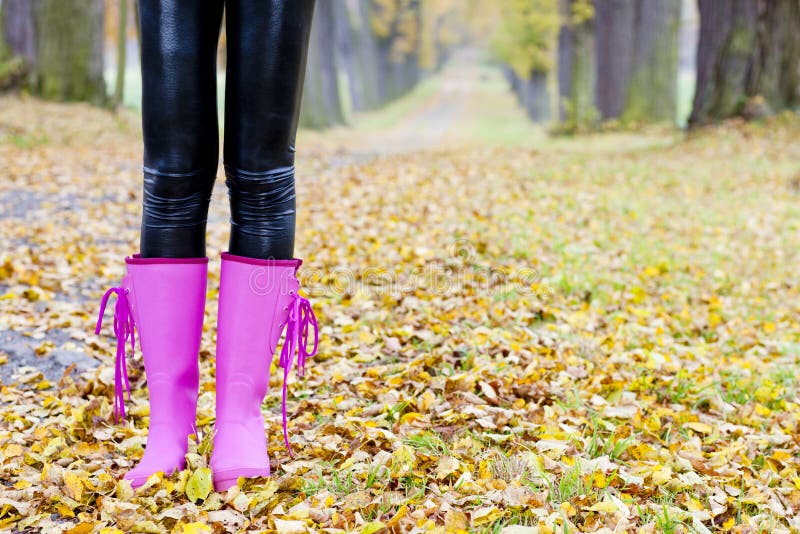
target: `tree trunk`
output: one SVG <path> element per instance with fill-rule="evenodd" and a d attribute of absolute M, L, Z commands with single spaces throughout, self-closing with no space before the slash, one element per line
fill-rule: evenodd
<path fill-rule="evenodd" d="M 4 42 L 10 52 L 21 57 L 30 65 L 35 64 L 36 52 L 35 27 L 33 15 L 33 5 L 31 0 L 2 0 L 2 28 L 0 28 Z"/>
<path fill-rule="evenodd" d="M 381 103 L 396 99 L 403 95 L 417 84 L 419 76 L 418 60 L 419 42 L 419 30 L 421 23 L 421 5 L 419 0 L 394 0 L 394 2 L 381 2 L 377 0 L 372 0 L 369 4 L 369 19 L 372 25 L 383 27 L 380 33 L 376 35 L 377 47 L 377 77 L 378 93 Z"/>
<path fill-rule="evenodd" d="M 403 75 L 402 94 L 405 94 L 415 87 L 419 81 L 420 73 L 419 62 L 420 40 L 420 33 L 422 26 L 422 9 L 421 0 L 407 0 L 408 17 L 413 20 L 412 26 L 416 29 L 409 35 L 403 37 L 409 41 L 408 52 L 404 55 L 403 66 Z"/>
<path fill-rule="evenodd" d="M 335 39 L 337 56 L 336 55 L 337 64 L 342 66 L 347 79 L 347 86 L 350 103 L 350 109 L 364 109 L 364 82 L 361 78 L 362 72 L 358 67 L 355 49 L 355 38 L 356 32 L 353 27 L 352 15 L 345 0 L 329 0 L 334 3 L 336 14 L 335 22 L 336 26 L 336 35 Z"/>
<path fill-rule="evenodd" d="M 35 91 L 46 99 L 88 101 L 99 104 L 105 102 L 105 86 L 103 78 L 103 0 L 36 0 L 34 6 L 37 34 L 36 44 L 37 50 Z"/>
<path fill-rule="evenodd" d="M 378 102 L 382 105 L 384 103 L 394 99 L 399 91 L 395 87 L 396 83 L 395 79 L 396 75 L 392 67 L 391 55 L 392 45 L 391 37 L 377 38 L 376 54 L 377 58 L 376 71 L 376 81 Z"/>
<path fill-rule="evenodd" d="M 697 84 L 689 125 L 693 127 L 739 115 L 757 117 L 800 104 L 800 0 L 699 0 L 700 28 L 697 57 Z"/>
<path fill-rule="evenodd" d="M 748 95 L 761 95 L 772 110 L 783 110 L 800 104 L 800 0 L 760 0 L 759 5 L 759 22 L 756 36 L 759 55 L 753 62 L 753 68 L 747 89 Z"/>
<path fill-rule="evenodd" d="M 520 99 L 527 112 L 528 116 L 535 122 L 542 122 L 547 121 L 550 117 L 550 104 L 548 86 L 548 74 L 540 71 L 533 71 L 528 80 L 521 80 L 521 94 Z"/>
<path fill-rule="evenodd" d="M 624 111 L 633 62 L 635 37 L 634 33 L 635 9 L 636 0 L 595 0 L 595 13 L 597 72 L 596 105 L 601 117 L 607 119 L 620 117 Z"/>
<path fill-rule="evenodd" d="M 596 122 L 597 114 L 594 103 L 595 70 L 594 65 L 594 20 L 572 22 L 570 14 L 573 0 L 565 0 L 562 4 L 563 19 L 567 22 L 560 29 L 558 40 L 558 81 L 560 105 L 559 113 L 564 131 L 575 131 L 591 125 Z"/>
<path fill-rule="evenodd" d="M 350 9 L 354 19 L 357 59 L 361 71 L 360 78 L 363 96 L 363 107 L 354 109 L 363 110 L 375 109 L 383 103 L 379 65 L 378 42 L 370 24 L 369 0 L 348 0 Z"/>
<path fill-rule="evenodd" d="M 334 42 L 335 32 L 335 14 L 333 1 L 327 0 L 316 3 L 313 25 L 310 40 L 306 73 L 306 81 L 301 112 L 301 123 L 305 126 L 315 128 L 323 128 L 344 122 L 338 85 L 338 74 L 335 55 L 335 47 L 330 45 Z"/>
<path fill-rule="evenodd" d="M 595 13 L 597 57 L 597 73 L 596 104 L 602 119 L 620 118 L 625 121 L 641 122 L 646 121 L 671 121 L 675 119 L 678 63 L 678 33 L 680 22 L 681 0 L 595 0 Z"/>
<path fill-rule="evenodd" d="M 25 84 L 26 80 L 34 65 L 36 57 L 36 51 L 35 30 L 31 0 L 5 0 L 0 3 L 0 90 L 5 90 L 17 88 Z"/>
<path fill-rule="evenodd" d="M 98 104 L 104 103 L 106 99 L 103 75 L 103 0 L 4 0 L 0 17 L 0 49 L 6 49 L 6 55 L 21 58 L 30 74 L 25 81 L 33 93 L 48 99 L 88 101 Z M 0 85 L 9 86 L 3 82 L 4 62 L 0 57 Z"/>
<path fill-rule="evenodd" d="M 631 77 L 622 119 L 627 122 L 667 121 L 672 122 L 676 121 L 677 103 L 678 59 L 678 39 L 681 15 L 681 0 L 638 0 L 635 22 L 634 56 Z"/>
<path fill-rule="evenodd" d="M 120 0 L 119 5 L 118 39 L 117 46 L 117 67 L 114 97 L 114 107 L 118 106 L 122 104 L 124 96 L 125 74 L 126 68 L 127 34 L 127 25 L 128 5 L 127 0 Z"/>
<path fill-rule="evenodd" d="M 511 67 L 505 67 L 503 70 L 511 88 L 520 103 L 524 107 L 529 118 L 535 122 L 546 122 L 550 117 L 550 105 L 548 85 L 548 73 L 534 70 L 528 79 L 520 78 Z"/>

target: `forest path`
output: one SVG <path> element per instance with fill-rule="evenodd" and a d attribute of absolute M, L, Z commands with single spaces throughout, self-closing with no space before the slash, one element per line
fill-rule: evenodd
<path fill-rule="evenodd" d="M 407 115 L 403 117 L 389 129 L 382 130 L 377 145 L 383 152 L 406 152 L 437 147 L 447 143 L 449 133 L 458 129 L 468 114 L 475 110 L 470 105 L 470 93 L 474 91 L 483 74 L 475 53 L 462 53 L 441 72 L 436 74 L 430 82 L 434 89 L 432 93 Z M 406 97 L 413 99 L 415 94 Z"/>
<path fill-rule="evenodd" d="M 301 131 L 299 143 L 307 145 L 337 146 L 354 156 L 392 154 L 489 144 L 494 145 L 525 144 L 545 139 L 544 128 L 529 121 L 524 110 L 517 102 L 500 70 L 487 62 L 485 51 L 471 48 L 458 51 L 439 72 L 424 79 L 408 94 L 376 111 L 353 113 L 348 125 L 319 132 Z"/>
<path fill-rule="evenodd" d="M 656 128 L 651 130 L 608 132 L 584 135 L 578 144 L 569 136 L 549 136 L 547 123 L 533 123 L 518 102 L 501 70 L 489 62 L 485 50 L 471 48 L 457 51 L 441 71 L 425 78 L 408 94 L 378 110 L 353 113 L 348 124 L 322 131 L 301 130 L 298 135 L 299 154 L 298 165 L 305 168 L 309 160 L 302 155 L 315 152 L 339 154 L 329 164 L 346 164 L 376 157 L 404 154 L 414 157 L 441 150 L 478 149 L 508 147 L 515 149 L 531 149 L 572 154 L 614 154 L 670 146 L 682 138 L 681 131 Z"/>

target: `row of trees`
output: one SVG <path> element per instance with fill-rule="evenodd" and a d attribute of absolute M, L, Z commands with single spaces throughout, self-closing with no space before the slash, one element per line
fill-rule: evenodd
<path fill-rule="evenodd" d="M 673 121 L 676 115 L 678 74 L 678 47 L 682 0 L 500 0 L 500 24 L 492 43 L 496 56 L 506 64 L 512 87 L 534 121 L 556 118 L 562 129 L 572 131 L 594 126 L 601 121 L 616 120 L 625 123 Z M 697 83 L 689 125 L 695 126 L 739 115 L 758 116 L 799 105 L 800 95 L 800 0 L 698 0 L 700 31 L 696 63 Z M 558 117 L 551 117 L 554 107 Z"/>
<path fill-rule="evenodd" d="M 301 121 L 306 126 L 325 127 L 344 122 L 347 111 L 374 109 L 406 93 L 418 82 L 422 73 L 436 69 L 445 61 L 450 47 L 464 38 L 463 16 L 478 0 L 321 0 L 316 3 L 315 19 L 312 32 Z M 110 101 L 115 103 L 121 101 L 128 29 L 126 0 L 0 0 L 0 90 L 25 85 L 33 93 L 46 98 L 60 100 L 79 100 L 101 103 L 109 103 L 103 78 L 103 42 L 116 40 L 118 72 L 115 95 Z M 223 33 L 220 46 L 224 62 L 225 37 Z"/>
<path fill-rule="evenodd" d="M 424 73 L 437 70 L 445 61 L 452 47 L 463 40 L 466 34 L 464 22 L 477 4 L 478 0 L 326 0 L 317 2 L 307 68 L 301 122 L 311 127 L 325 127 L 345 122 L 345 110 L 360 111 L 374 109 L 406 93 L 417 84 Z"/>

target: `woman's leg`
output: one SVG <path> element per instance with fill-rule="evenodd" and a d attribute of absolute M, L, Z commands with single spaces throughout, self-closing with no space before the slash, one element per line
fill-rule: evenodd
<path fill-rule="evenodd" d="M 226 0 L 227 62 L 224 159 L 231 211 L 231 232 L 229 252 L 236 255 L 264 259 L 288 259 L 293 257 L 295 225 L 294 146 L 314 4 L 314 0 Z"/>
<path fill-rule="evenodd" d="M 314 0 L 225 0 L 228 48 L 225 136 L 225 168 L 231 208 L 230 254 L 222 255 L 217 329 L 216 416 L 213 452 L 210 463 L 216 490 L 221 492 L 236 484 L 238 477 L 270 476 L 270 466 L 261 405 L 269 385 L 270 363 L 283 329 L 288 344 L 281 354 L 286 379 L 294 361 L 303 362 L 315 352 L 308 340 L 300 343 L 300 336 L 318 332 L 309 302 L 298 295 L 299 285 L 296 275 L 301 260 L 293 260 L 295 218 L 294 143 Z M 284 428 L 287 420 L 284 386 Z"/>
<path fill-rule="evenodd" d="M 208 206 L 218 163 L 218 140 L 216 85 L 216 53 L 224 0 L 140 0 L 142 68 L 142 107 L 144 142 L 144 191 L 140 251 L 144 258 L 161 257 L 181 258 L 205 256 L 205 234 Z"/>
<path fill-rule="evenodd" d="M 141 239 L 141 257 L 126 257 L 126 273 L 120 286 L 112 288 L 103 297 L 97 328 L 99 334 L 106 304 L 113 293 L 117 299 L 114 311 L 114 330 L 118 337 L 115 367 L 115 414 L 124 416 L 124 391 L 129 388 L 125 361 L 127 346 L 134 347 L 138 336 L 147 381 L 150 405 L 147 443 L 143 457 L 124 477 L 135 487 L 141 486 L 155 472 L 162 471 L 167 474 L 184 467 L 189 434 L 195 433 L 196 409 L 199 385 L 198 354 L 202 335 L 207 284 L 207 259 L 205 255 L 205 219 L 217 165 L 218 149 L 215 88 L 215 51 L 224 0 L 139 0 L 142 37 L 143 120 L 144 134 L 144 210 Z"/>

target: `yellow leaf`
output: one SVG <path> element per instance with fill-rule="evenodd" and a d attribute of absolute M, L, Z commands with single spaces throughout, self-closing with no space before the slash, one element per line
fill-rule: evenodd
<path fill-rule="evenodd" d="M 159 534 L 163 532 L 163 528 L 159 527 L 156 523 L 150 520 L 145 520 L 136 522 L 133 528 L 133 532 Z"/>
<path fill-rule="evenodd" d="M 690 422 L 685 424 L 687 427 L 699 433 L 704 434 L 711 434 L 713 430 L 711 426 L 707 424 L 699 422 Z"/>
<path fill-rule="evenodd" d="M 87 534 L 93 530 L 93 525 L 90 523 L 79 523 L 79 524 L 65 531 L 64 530 L 64 534 Z"/>
<path fill-rule="evenodd" d="M 21 456 L 24 452 L 23 448 L 20 444 L 12 443 L 7 446 L 4 451 L 5 458 L 9 458 Z"/>
<path fill-rule="evenodd" d="M 53 385 L 47 380 L 42 380 L 35 385 L 36 389 L 39 390 L 49 389 Z"/>
<path fill-rule="evenodd" d="M 444 456 L 439 459 L 436 470 L 436 476 L 437 480 L 442 480 L 451 474 L 458 471 L 460 466 L 460 462 L 455 458 L 451 456 Z"/>
<path fill-rule="evenodd" d="M 202 523 L 194 522 L 183 525 L 182 534 L 200 534 L 210 532 L 213 530 L 208 526 Z"/>
<path fill-rule="evenodd" d="M 391 529 L 395 528 L 398 524 L 401 519 L 406 516 L 408 508 L 405 504 L 400 507 L 392 518 L 388 522 L 386 526 Z"/>
<path fill-rule="evenodd" d="M 400 423 L 401 425 L 410 423 L 414 421 L 423 417 L 422 414 L 415 412 L 410 412 L 403 415 L 400 419 Z"/>
<path fill-rule="evenodd" d="M 489 507 L 480 508 L 473 511 L 471 515 L 472 519 L 472 524 L 475 526 L 493 523 L 504 515 L 503 511 L 493 506 L 487 506 Z"/>
<path fill-rule="evenodd" d="M 59 514 L 64 517 L 75 517 L 75 514 L 71 508 L 62 502 L 56 505 L 55 507 Z"/>
<path fill-rule="evenodd" d="M 396 449 L 392 455 L 391 464 L 391 473 L 393 477 L 400 478 L 409 475 L 414 467 L 416 462 L 415 454 L 412 448 L 407 445 L 403 444 Z"/>
<path fill-rule="evenodd" d="M 568 517 L 572 517 L 576 515 L 577 511 L 575 507 L 570 503 L 566 501 L 561 503 L 560 508 L 567 516 Z"/>
<path fill-rule="evenodd" d="M 249 510 L 251 514 L 256 515 L 262 511 L 270 502 L 277 491 L 278 491 L 279 487 L 275 480 L 271 479 L 267 483 L 262 489 L 252 496 L 249 506 Z"/>
<path fill-rule="evenodd" d="M 660 269 L 656 267 L 652 266 L 648 266 L 648 267 L 644 269 L 643 274 L 648 277 L 654 277 L 659 275 L 660 273 Z"/>
<path fill-rule="evenodd" d="M 204 501 L 211 492 L 213 487 L 211 470 L 207 468 L 199 468 L 191 475 L 186 485 L 185 492 L 188 499 L 193 502 L 200 500 Z"/>
<path fill-rule="evenodd" d="M 617 505 L 606 495 L 603 500 L 599 502 L 588 508 L 589 511 L 601 512 L 606 513 L 614 513 L 618 511 Z"/>
<path fill-rule="evenodd" d="M 668 466 L 659 466 L 652 472 L 651 477 L 654 484 L 659 485 L 663 485 L 671 479 L 672 473 L 672 469 Z"/>
<path fill-rule="evenodd" d="M 66 492 L 69 497 L 77 501 L 80 501 L 83 493 L 83 484 L 79 476 L 73 472 L 69 471 L 65 471 L 63 476 L 66 488 Z"/>
<path fill-rule="evenodd" d="M 23 479 L 19 479 L 13 486 L 14 488 L 19 490 L 24 489 L 25 489 L 32 486 L 33 485 L 30 481 Z"/>
<path fill-rule="evenodd" d="M 387 526 L 383 522 L 379 521 L 373 521 L 364 525 L 361 530 L 361 534 L 374 534 L 385 528 Z"/>
<path fill-rule="evenodd" d="M 593 476 L 593 483 L 596 488 L 602 489 L 606 487 L 608 483 L 607 478 L 602 471 L 596 471 Z"/>
<path fill-rule="evenodd" d="M 470 525 L 466 514 L 458 510 L 450 509 L 445 515 L 445 531 L 449 533 L 450 532 L 466 531 Z"/>

